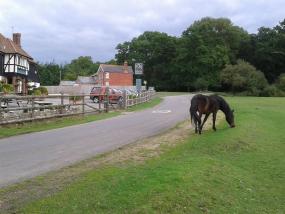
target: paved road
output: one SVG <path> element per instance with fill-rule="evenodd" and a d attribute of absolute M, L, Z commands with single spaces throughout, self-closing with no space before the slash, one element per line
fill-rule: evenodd
<path fill-rule="evenodd" d="M 69 165 L 77 161 L 108 151 L 115 149 L 123 145 L 131 143 L 143 138 L 155 135 L 174 126 L 177 123 L 189 118 L 190 95 L 184 95 L 182 96 L 166 97 L 164 101 L 158 106 L 144 111 L 130 113 L 109 119 L 53 130 L 12 137 L 0 140 L 0 186 L 4 186 L 13 183 L 41 174 L 45 172 Z"/>

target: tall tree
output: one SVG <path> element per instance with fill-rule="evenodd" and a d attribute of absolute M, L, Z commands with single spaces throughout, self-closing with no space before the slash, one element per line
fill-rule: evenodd
<path fill-rule="evenodd" d="M 53 63 L 48 63 L 44 64 L 38 64 L 38 72 L 41 84 L 42 85 L 48 86 L 49 85 L 58 85 L 60 81 L 60 70 L 63 70 L 63 67 L 57 64 Z"/>
<path fill-rule="evenodd" d="M 251 39 L 249 41 L 245 41 L 240 51 L 240 57 L 248 61 L 264 73 L 266 78 L 270 83 L 274 83 L 278 78 L 280 74 L 285 73 L 285 19 L 273 28 L 262 27 L 258 29 L 258 33 L 251 35 Z"/>
<path fill-rule="evenodd" d="M 97 72 L 99 65 L 100 64 L 94 63 L 93 64 L 92 58 L 89 56 L 81 56 L 76 59 L 72 60 L 70 64 L 66 64 L 64 67 L 64 72 L 63 79 L 68 80 L 76 80 L 78 76 L 88 76 L 93 74 Z"/>
<path fill-rule="evenodd" d="M 182 85 L 188 88 L 194 87 L 196 79 L 202 77 L 208 81 L 209 88 L 214 90 L 219 88 L 219 74 L 226 64 L 235 63 L 237 59 L 237 55 L 242 41 L 249 38 L 248 33 L 238 26 L 234 26 L 229 19 L 221 18 L 216 19 L 207 17 L 193 23 L 182 35 L 176 63 L 178 64 L 180 70 L 183 74 L 183 78 Z"/>
<path fill-rule="evenodd" d="M 166 89 L 168 86 L 168 84 L 171 84 L 169 75 L 170 69 L 170 63 L 176 55 L 176 46 L 177 38 L 169 36 L 165 33 L 155 32 L 144 32 L 143 34 L 129 42 L 125 42 L 117 46 L 118 53 L 116 55 L 116 59 L 119 64 L 126 60 L 132 65 L 136 62 L 144 63 L 144 77 L 150 85 L 154 85 L 159 89 Z"/>

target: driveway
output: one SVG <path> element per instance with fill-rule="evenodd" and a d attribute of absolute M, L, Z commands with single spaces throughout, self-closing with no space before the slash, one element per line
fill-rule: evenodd
<path fill-rule="evenodd" d="M 89 157 L 109 151 L 144 138 L 152 136 L 162 132 L 189 118 L 190 95 L 176 96 L 166 97 L 161 104 L 153 108 L 138 112 L 132 112 L 116 117 L 84 124 L 52 130 L 17 136 L 0 140 L 0 186 L 3 186 L 24 180 L 61 167 L 66 166 Z"/>

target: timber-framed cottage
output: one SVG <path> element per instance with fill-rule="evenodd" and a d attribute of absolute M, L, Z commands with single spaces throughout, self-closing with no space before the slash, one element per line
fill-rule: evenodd
<path fill-rule="evenodd" d="M 6 38 L 0 33 L 0 81 L 8 84 L 12 84 L 14 87 L 14 92 L 17 94 L 27 94 L 29 86 L 39 86 L 39 78 L 37 73 L 36 64 L 32 57 L 26 52 L 22 49 L 21 44 L 21 33 L 13 33 L 13 40 Z"/>

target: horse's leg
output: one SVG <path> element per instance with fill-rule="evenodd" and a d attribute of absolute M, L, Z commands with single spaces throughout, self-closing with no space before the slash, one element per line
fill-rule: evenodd
<path fill-rule="evenodd" d="M 198 119 L 198 124 L 199 134 L 201 134 L 202 129 L 201 125 L 201 121 L 202 113 L 198 112 L 200 113 L 196 115 L 198 115 L 197 121 Z"/>
<path fill-rule="evenodd" d="M 215 132 L 216 130 L 215 124 L 216 120 L 216 116 L 217 112 L 213 112 L 213 123 L 212 127 Z"/>
<path fill-rule="evenodd" d="M 195 129 L 195 133 L 198 133 L 198 126 L 196 118 L 194 118 Z"/>
<path fill-rule="evenodd" d="M 201 132 L 204 125 L 207 120 L 209 115 L 211 114 L 209 113 L 207 113 L 204 118 L 203 121 L 202 125 L 201 126 Z"/>

